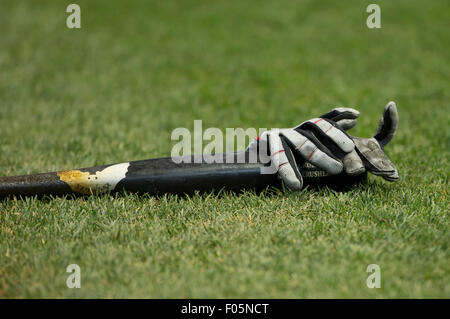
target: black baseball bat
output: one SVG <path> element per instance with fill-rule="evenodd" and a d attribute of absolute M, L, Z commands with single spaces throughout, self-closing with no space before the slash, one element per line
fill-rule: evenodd
<path fill-rule="evenodd" d="M 15 197 L 37 196 L 88 195 L 102 193 L 132 192 L 140 194 L 161 195 L 166 193 L 188 195 L 198 192 L 218 192 L 222 190 L 238 192 L 245 190 L 261 191 L 270 187 L 282 188 L 281 182 L 278 178 L 276 172 L 269 174 L 262 174 L 261 170 L 265 165 L 259 162 L 251 163 L 247 152 L 235 153 L 222 153 L 223 161 L 211 163 L 195 163 L 194 156 L 184 157 L 186 162 L 176 163 L 171 157 L 134 161 L 123 163 L 71 170 L 37 174 L 20 176 L 0 177 L 0 198 Z M 368 174 L 362 174 L 358 176 L 350 176 L 343 173 L 333 176 L 306 162 L 298 162 L 305 186 L 327 185 L 332 188 L 338 188 L 347 187 L 366 180 Z M 238 163 L 237 158 L 243 154 L 245 159 L 243 163 Z"/>

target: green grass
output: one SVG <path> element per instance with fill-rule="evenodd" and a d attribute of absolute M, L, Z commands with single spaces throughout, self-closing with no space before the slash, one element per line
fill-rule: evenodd
<path fill-rule="evenodd" d="M 167 156 L 171 149 L 170 132 L 177 127 L 193 127 L 193 119 L 203 119 L 203 127 L 288 127 L 340 105 L 358 108 L 363 115 L 351 134 L 368 137 L 373 133 L 384 106 L 390 99 L 397 102 L 401 124 L 397 135 L 386 151 L 400 171 L 401 181 L 393 185 L 371 176 L 367 186 L 339 194 L 327 189 L 289 193 L 201 195 L 185 198 L 169 197 L 107 196 L 75 199 L 11 200 L 0 202 L 0 297 L 213 297 L 345 297 L 450 297 L 450 275 L 448 198 L 450 98 L 448 88 L 450 77 L 449 1 L 376 1 L 381 6 L 382 28 L 374 31 L 365 27 L 367 1 L 280 1 L 264 2 L 236 1 L 76 1 L 82 8 L 82 30 L 70 30 L 65 27 L 65 8 L 71 1 L 0 1 L 0 175 L 16 175 Z M 81 265 L 82 289 L 67 289 L 65 268 L 73 262 Z M 369 289 L 366 285 L 366 265 L 374 263 L 381 266 L 381 289 Z"/>

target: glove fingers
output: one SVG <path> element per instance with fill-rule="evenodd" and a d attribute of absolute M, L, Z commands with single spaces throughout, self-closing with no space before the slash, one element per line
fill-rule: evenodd
<path fill-rule="evenodd" d="M 335 108 L 331 111 L 319 117 L 329 119 L 335 122 L 337 122 L 342 119 L 355 119 L 359 117 L 360 113 L 355 109 L 351 108 L 337 107 L 339 108 Z"/>
<path fill-rule="evenodd" d="M 330 145 L 329 141 L 336 146 L 346 154 L 350 152 L 354 149 L 354 143 L 349 136 L 327 119 L 318 118 L 307 121 L 300 126 L 301 129 L 308 129 L 312 131 L 321 142 L 331 150 L 334 151 L 332 146 Z"/>
<path fill-rule="evenodd" d="M 394 170 L 396 171 L 389 175 L 387 175 L 381 176 L 386 180 L 391 182 L 395 182 L 399 180 L 399 175 L 397 170 Z"/>
<path fill-rule="evenodd" d="M 354 127 L 357 123 L 356 119 L 343 119 L 338 121 L 335 123 L 341 127 L 344 131 L 347 131 Z"/>
<path fill-rule="evenodd" d="M 375 138 L 364 139 L 353 137 L 356 147 L 356 149 L 358 154 L 362 160 L 366 169 L 375 175 L 380 176 L 384 178 L 389 181 L 397 181 L 399 178 L 398 172 L 396 168 L 383 151 L 380 146 L 378 142 Z"/>
<path fill-rule="evenodd" d="M 279 130 L 274 130 L 269 132 L 269 144 L 272 164 L 277 171 L 280 177 L 285 183 L 288 188 L 295 190 L 300 190 L 303 186 L 303 180 L 295 162 L 294 157 L 291 150 L 284 141 L 284 146 L 282 140 L 279 135 Z"/>
<path fill-rule="evenodd" d="M 302 158 L 314 165 L 318 167 L 323 169 L 329 173 L 333 175 L 338 174 L 343 170 L 343 164 L 336 158 L 331 156 L 322 150 L 323 146 L 318 142 L 316 144 L 307 137 L 294 130 L 290 129 L 286 130 L 282 130 L 281 133 L 282 138 L 285 138 L 290 147 L 296 151 Z"/>
<path fill-rule="evenodd" d="M 323 169 L 329 173 L 333 175 L 335 175 L 341 173 L 343 168 L 343 164 L 340 162 L 333 159 L 323 152 L 316 147 L 315 151 L 311 152 L 308 156 L 307 160 L 312 164 L 318 167 Z"/>
<path fill-rule="evenodd" d="M 382 119 L 381 119 L 375 134 L 374 137 L 369 139 L 353 138 L 356 146 L 356 149 L 362 160 L 367 170 L 376 175 L 383 177 L 385 180 L 393 182 L 399 180 L 399 175 L 397 170 L 393 163 L 389 159 L 382 149 L 391 141 L 395 134 L 398 127 L 399 118 L 395 102 L 391 101 L 385 106 Z"/>
<path fill-rule="evenodd" d="M 296 162 L 295 157 L 288 143 L 284 137 L 280 136 L 281 141 L 284 149 L 285 149 L 285 153 L 287 158 L 289 162 L 289 166 L 292 170 L 294 172 L 295 176 L 300 183 L 297 187 L 290 187 L 291 189 L 295 189 L 300 190 L 303 186 L 303 179 L 301 174 L 299 170 L 299 167 Z M 293 172 L 289 172 L 290 175 Z"/>
<path fill-rule="evenodd" d="M 344 169 L 347 174 L 353 176 L 359 175 L 365 172 L 365 168 L 363 163 L 361 159 L 358 155 L 355 149 L 353 151 L 347 154 L 343 159 Z"/>
<path fill-rule="evenodd" d="M 398 127 L 399 117 L 398 119 L 398 114 L 395 102 L 391 101 L 385 106 L 383 116 L 380 121 L 374 137 L 379 143 L 382 148 L 389 143 L 394 136 Z"/>

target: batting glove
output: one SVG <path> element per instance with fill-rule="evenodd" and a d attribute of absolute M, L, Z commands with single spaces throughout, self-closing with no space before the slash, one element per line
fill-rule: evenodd
<path fill-rule="evenodd" d="M 351 108 L 335 108 L 330 112 L 325 114 L 321 117 L 312 119 L 302 123 L 296 127 L 285 129 L 273 129 L 265 132 L 250 144 L 247 150 L 254 151 L 269 150 L 272 173 L 277 172 L 279 177 L 283 180 L 287 187 L 294 190 L 300 190 L 303 186 L 303 180 L 296 161 L 296 156 L 324 170 L 330 174 L 335 175 L 340 173 L 345 169 L 347 171 L 343 161 L 346 156 L 355 152 L 355 144 L 351 138 L 345 131 L 355 126 L 359 112 Z M 352 161 L 348 169 L 352 174 L 364 172 L 364 166 L 361 160 L 359 160 L 359 167 Z"/>

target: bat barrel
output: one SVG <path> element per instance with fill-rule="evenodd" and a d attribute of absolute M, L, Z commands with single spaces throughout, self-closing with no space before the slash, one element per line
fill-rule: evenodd
<path fill-rule="evenodd" d="M 222 163 L 224 164 L 214 163 L 209 164 L 203 163 L 186 163 L 174 164 L 170 158 L 131 162 L 126 178 L 120 181 L 117 185 L 117 190 L 124 190 L 139 193 L 147 193 L 151 195 L 158 195 L 166 193 L 179 194 L 192 194 L 197 191 L 204 192 L 226 190 L 230 191 L 255 190 L 261 190 L 271 185 L 275 186 L 279 186 L 280 182 L 275 174 L 261 174 L 260 171 L 262 164 L 234 163 L 236 164 Z"/>

